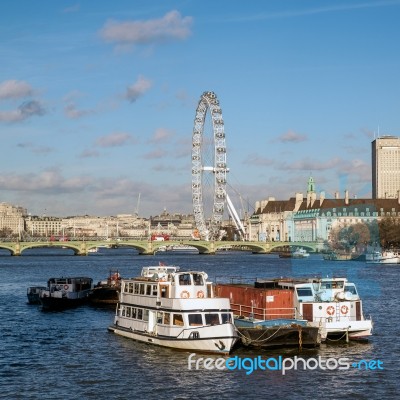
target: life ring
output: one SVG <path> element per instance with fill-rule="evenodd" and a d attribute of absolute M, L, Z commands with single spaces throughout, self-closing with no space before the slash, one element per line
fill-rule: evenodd
<path fill-rule="evenodd" d="M 69 286 L 68 285 L 64 285 L 64 290 L 68 290 L 69 288 Z"/>
<path fill-rule="evenodd" d="M 190 297 L 190 293 L 187 291 L 182 291 L 180 296 L 182 297 L 180 298 L 188 298 Z"/>
<path fill-rule="evenodd" d="M 203 291 L 201 290 L 197 292 L 197 298 L 204 298 L 204 296 L 205 296 Z"/>
<path fill-rule="evenodd" d="M 326 311 L 328 315 L 332 316 L 335 312 L 335 310 L 333 306 L 328 306 Z"/>
<path fill-rule="evenodd" d="M 349 310 L 348 306 L 344 305 L 342 305 L 340 311 L 341 309 L 341 313 L 345 315 L 347 314 Z"/>

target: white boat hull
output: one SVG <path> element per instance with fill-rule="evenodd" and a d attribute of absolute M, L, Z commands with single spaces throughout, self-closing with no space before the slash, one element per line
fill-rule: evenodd
<path fill-rule="evenodd" d="M 159 336 L 143 332 L 120 327 L 117 325 L 111 325 L 109 330 L 121 336 L 145 343 L 186 351 L 192 351 L 205 353 L 228 354 L 238 339 L 236 334 L 234 331 L 232 336 L 223 336 L 207 337 L 201 338 L 202 329 L 196 329 L 200 334 L 198 339 Z"/>
<path fill-rule="evenodd" d="M 400 259 L 399 257 L 395 257 L 393 258 L 385 259 L 373 261 L 366 261 L 367 264 L 398 264 L 400 263 Z"/>
<path fill-rule="evenodd" d="M 347 334 L 349 339 L 360 339 L 365 338 L 372 335 L 372 320 L 363 320 L 359 321 L 352 321 L 332 322 L 328 322 L 321 325 L 321 339 L 324 341 L 330 337 L 341 337 L 345 338 Z M 309 323 L 315 326 L 319 326 L 319 323 L 315 322 L 313 323 Z"/>

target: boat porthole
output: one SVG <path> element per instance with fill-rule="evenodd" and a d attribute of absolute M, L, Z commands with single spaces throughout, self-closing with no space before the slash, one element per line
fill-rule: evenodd
<path fill-rule="evenodd" d="M 69 286 L 68 285 L 64 285 L 64 289 L 67 290 L 68 290 Z"/>

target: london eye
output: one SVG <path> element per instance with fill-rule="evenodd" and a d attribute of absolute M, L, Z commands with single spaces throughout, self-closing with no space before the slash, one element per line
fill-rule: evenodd
<path fill-rule="evenodd" d="M 224 126 L 221 109 L 217 97 L 214 92 L 206 91 L 201 96 L 196 111 L 192 140 L 192 193 L 193 209 L 196 226 L 202 240 L 214 240 L 219 237 L 225 206 L 227 196 L 226 191 L 226 176 L 228 171 L 226 161 L 226 150 Z"/>

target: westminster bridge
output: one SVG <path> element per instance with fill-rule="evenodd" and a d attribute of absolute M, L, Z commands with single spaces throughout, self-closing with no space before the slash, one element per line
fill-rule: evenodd
<path fill-rule="evenodd" d="M 321 243 L 313 242 L 282 242 L 276 241 L 270 242 L 248 241 L 205 241 L 189 239 L 185 239 L 162 241 L 152 241 L 147 239 L 123 238 L 112 238 L 72 238 L 67 241 L 56 241 L 49 238 L 32 238 L 24 241 L 20 240 L 0 239 L 0 249 L 8 250 L 12 256 L 20 256 L 25 250 L 37 248 L 64 248 L 73 250 L 75 255 L 88 255 L 93 250 L 100 247 L 123 248 L 127 247 L 136 249 L 140 255 L 152 255 L 166 246 L 190 246 L 196 248 L 200 254 L 214 254 L 218 251 L 226 250 L 247 251 L 256 254 L 264 254 L 291 248 L 302 247 L 309 251 L 314 252 L 321 250 Z"/>

